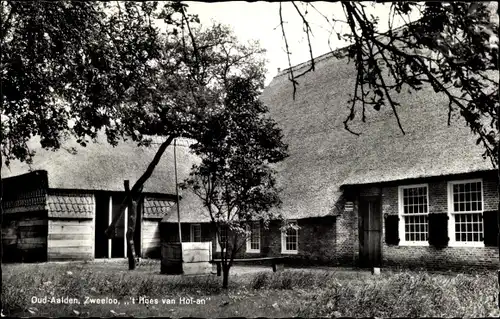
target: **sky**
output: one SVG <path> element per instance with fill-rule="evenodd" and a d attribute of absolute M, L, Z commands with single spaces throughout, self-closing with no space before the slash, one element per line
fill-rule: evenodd
<path fill-rule="evenodd" d="M 258 40 L 262 48 L 266 49 L 267 67 L 266 86 L 278 72 L 278 67 L 282 70 L 288 67 L 288 62 L 279 17 L 279 3 L 273 2 L 248 2 L 238 1 L 210 3 L 206 2 L 184 1 L 188 6 L 188 12 L 198 14 L 202 26 L 209 26 L 214 21 L 231 26 L 239 40 L 245 42 L 249 40 Z M 309 6 L 307 17 L 310 22 L 314 37 L 311 39 L 313 55 L 316 57 L 329 52 L 330 48 L 334 49 L 346 46 L 347 43 L 338 40 L 336 34 L 331 34 L 331 26 L 324 16 L 330 18 L 334 16 L 338 19 L 344 19 L 344 14 L 340 2 L 313 2 L 317 11 Z M 291 62 L 292 66 L 308 61 L 310 57 L 306 36 L 304 32 L 301 18 L 297 13 L 291 2 L 283 2 L 283 19 L 291 53 Z M 379 24 L 382 30 L 387 24 L 387 19 L 389 11 L 389 4 L 372 3 L 366 2 L 368 12 L 380 17 Z M 305 12 L 305 4 L 297 2 L 298 7 Z M 340 22 L 337 26 L 337 30 L 342 31 Z M 395 23 L 396 26 L 401 24 L 401 21 Z"/>

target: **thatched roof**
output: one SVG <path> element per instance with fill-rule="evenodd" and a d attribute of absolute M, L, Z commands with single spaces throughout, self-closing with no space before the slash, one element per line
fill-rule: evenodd
<path fill-rule="evenodd" d="M 37 170 L 47 171 L 49 189 L 88 191 L 124 191 L 123 180 L 130 179 L 131 187 L 142 174 L 154 156 L 164 138 L 156 138 L 150 147 L 140 147 L 130 140 L 121 142 L 115 147 L 107 143 L 104 135 L 100 135 L 96 143 L 90 143 L 85 147 L 79 146 L 76 141 L 70 139 L 65 142 L 60 150 L 54 152 L 41 149 L 37 139 L 30 140 L 30 145 L 36 152 L 32 166 L 14 160 L 8 168 L 3 165 L 2 172 L 2 178 L 8 180 L 15 176 Z M 177 213 L 176 206 L 170 201 L 175 200 L 174 147 L 173 142 L 167 149 L 152 175 L 145 184 L 143 192 L 153 195 L 146 198 L 145 207 L 145 218 L 161 218 L 165 214 L 164 221 L 177 222 Z M 196 222 L 209 221 L 201 202 L 191 191 L 179 189 L 181 222 Z M 189 152 L 190 140 L 179 138 L 176 145 L 178 182 L 182 183 L 189 173 L 193 164 L 198 161 L 197 157 Z M 75 146 L 77 153 L 73 154 L 67 151 Z"/>
<path fill-rule="evenodd" d="M 211 220 L 207 209 L 203 205 L 200 199 L 192 192 L 188 190 L 183 190 L 183 196 L 180 202 L 179 208 L 180 212 L 180 219 L 181 223 L 207 223 Z M 168 214 L 164 216 L 161 222 L 174 223 L 178 223 L 177 211 L 175 205 L 169 212 Z"/>
<path fill-rule="evenodd" d="M 131 187 L 144 172 L 157 151 L 160 141 L 156 141 L 149 147 L 140 147 L 132 141 L 119 142 L 116 148 L 107 143 L 103 133 L 95 143 L 91 142 L 85 147 L 81 147 L 72 139 L 68 139 L 59 151 L 50 151 L 42 149 L 36 139 L 30 141 L 31 146 L 36 152 L 32 166 L 15 161 L 11 162 L 10 167 L 2 166 L 2 178 L 23 174 L 35 170 L 44 170 L 48 172 L 48 188 L 55 189 L 91 190 L 116 191 L 124 191 L 123 180 L 130 179 Z M 175 183 L 173 145 L 169 145 L 150 179 L 144 184 L 144 193 L 175 194 Z M 188 175 L 192 165 L 196 161 L 196 157 L 190 153 L 186 142 L 181 140 L 177 144 L 177 161 L 178 179 L 181 183 Z M 72 154 L 68 150 L 74 146 L 78 153 Z"/>
<path fill-rule="evenodd" d="M 452 126 L 447 126 L 448 104 L 444 95 L 435 93 L 432 89 L 425 89 L 413 94 L 402 92 L 396 99 L 402 104 L 398 111 L 406 135 L 401 133 L 390 107 L 382 107 L 381 111 L 367 110 L 367 123 L 360 122 L 360 111 L 350 126 L 355 131 L 363 133 L 359 137 L 347 132 L 343 123 L 349 113 L 349 97 L 354 92 L 355 72 L 353 63 L 347 63 L 347 59 L 338 59 L 329 54 L 317 59 L 316 70 L 298 79 L 296 99 L 292 97 L 293 88 L 285 71 L 275 77 L 262 95 L 262 100 L 269 106 L 271 115 L 283 130 L 285 142 L 289 144 L 289 157 L 277 166 L 279 182 L 283 190 L 281 197 L 283 202 L 282 211 L 288 218 L 301 218 L 327 215 L 332 213 L 341 193 L 340 187 L 344 185 L 372 183 L 463 173 L 492 169 L 491 161 L 482 159 L 483 149 L 475 143 L 475 138 L 458 115 L 452 118 Z M 306 63 L 295 67 L 296 75 L 306 67 Z"/>

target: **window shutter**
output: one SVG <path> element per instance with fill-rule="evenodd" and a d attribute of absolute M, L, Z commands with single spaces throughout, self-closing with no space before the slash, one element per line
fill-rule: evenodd
<path fill-rule="evenodd" d="M 483 214 L 483 221 L 484 243 L 485 246 L 498 246 L 497 240 L 498 232 L 498 211 L 484 211 Z"/>
<path fill-rule="evenodd" d="M 448 220 L 449 218 L 447 214 L 443 213 L 436 214 L 428 214 L 428 238 L 429 244 L 434 246 L 438 248 L 445 247 L 447 246 L 449 241 L 448 232 Z"/>
<path fill-rule="evenodd" d="M 387 215 L 385 219 L 385 243 L 388 245 L 398 245 L 400 240 L 399 237 L 399 216 L 397 215 Z"/>

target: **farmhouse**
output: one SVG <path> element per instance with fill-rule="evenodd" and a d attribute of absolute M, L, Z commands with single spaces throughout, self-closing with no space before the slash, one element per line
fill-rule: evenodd
<path fill-rule="evenodd" d="M 456 111 L 448 127 L 448 103 L 445 96 L 427 88 L 413 94 L 403 90 L 396 98 L 401 105 L 397 110 L 405 134 L 402 133 L 390 108 L 385 106 L 379 111 L 365 109 L 366 122 L 362 122 L 360 110 L 350 125 L 351 130 L 361 133 L 358 137 L 348 132 L 343 125 L 349 113 L 349 99 L 355 85 L 355 70 L 353 64 L 328 54 L 316 59 L 315 70 L 300 78 L 295 100 L 286 70 L 277 75 L 263 92 L 262 99 L 269 107 L 271 115 L 283 130 L 285 142 L 289 145 L 289 157 L 276 166 L 280 186 L 283 190 L 281 211 L 288 221 L 299 225 L 298 229 L 282 233 L 278 223 L 272 223 L 266 231 L 259 222 L 252 226 L 252 235 L 237 258 L 288 256 L 303 262 L 367 266 L 393 265 L 438 268 L 477 266 L 484 267 L 496 267 L 498 260 L 497 234 L 498 228 L 498 179 L 490 161 L 482 157 L 483 150 Z M 188 215 L 182 231 L 184 241 L 216 241 L 207 221 L 183 210 Z M 166 234 L 176 234 L 175 217 L 168 215 L 161 222 Z M 293 68 L 297 75 L 309 66 L 306 62 Z M 215 257 L 219 247 L 213 249 Z"/>
<path fill-rule="evenodd" d="M 426 87 L 414 94 L 404 90 L 395 98 L 401 105 L 397 110 L 405 134 L 399 128 L 391 109 L 383 106 L 379 112 L 367 107 L 363 123 L 359 109 L 349 127 L 360 136 L 349 133 L 343 126 L 349 112 L 349 99 L 355 83 L 355 66 L 328 54 L 316 59 L 315 71 L 300 77 L 295 100 L 292 87 L 285 70 L 276 76 L 262 94 L 262 98 L 283 132 L 290 156 L 276 166 L 283 204 L 279 209 L 289 222 L 299 226 L 282 234 L 279 222 L 272 222 L 267 230 L 259 221 L 251 226 L 251 236 L 237 258 L 288 256 L 297 261 L 335 265 L 381 266 L 390 265 L 438 268 L 463 267 L 495 267 L 498 260 L 497 234 L 498 228 L 498 179 L 490 161 L 482 158 L 483 150 L 461 117 L 455 112 L 448 127 L 448 103 L 445 97 Z M 121 222 L 116 239 L 108 240 L 103 233 L 123 197 L 123 179 L 134 182 L 145 169 L 155 150 L 122 143 L 113 148 L 102 141 L 97 144 L 90 144 L 75 156 L 63 151 L 53 152 L 39 151 L 34 159 L 33 172 L 23 175 L 29 169 L 21 164 L 7 173 L 13 176 L 4 180 L 4 222 L 2 226 L 5 255 L 47 260 L 68 259 L 117 258 L 126 256 L 124 237 L 125 219 Z M 156 172 L 146 184 L 136 239 L 137 250 L 144 257 L 158 257 L 160 242 L 178 241 L 177 213 L 172 149 L 170 146 Z M 218 247 L 209 218 L 194 194 L 184 191 L 179 204 L 183 242 L 212 241 L 213 256 L 218 257 Z M 178 155 L 179 183 L 185 178 L 196 158 L 189 154 L 186 145 Z M 309 66 L 305 63 L 293 68 L 297 74 Z M 7 253 L 7 248 L 16 253 Z"/>
<path fill-rule="evenodd" d="M 389 106 L 378 111 L 366 109 L 366 123 L 362 123 L 360 109 L 349 127 L 362 135 L 357 136 L 344 129 L 344 121 L 349 114 L 349 99 L 355 85 L 355 70 L 353 64 L 326 54 L 316 60 L 316 70 L 300 78 L 295 101 L 292 95 L 293 88 L 284 72 L 275 77 L 262 96 L 263 101 L 270 107 L 271 115 L 282 128 L 290 155 L 277 170 L 283 189 L 283 212 L 306 227 L 298 231 L 295 253 L 341 263 L 348 261 L 361 265 L 384 264 L 434 266 L 464 266 L 468 265 L 495 266 L 498 261 L 497 235 L 498 201 L 498 179 L 490 161 L 482 158 L 483 149 L 475 143 L 476 139 L 456 111 L 448 127 L 448 104 L 445 96 L 427 88 L 412 94 L 404 90 L 395 98 L 401 105 L 397 110 L 405 135 L 401 131 Z M 307 63 L 294 68 L 297 74 L 307 67 Z M 305 221 L 321 219 L 316 227 Z"/>
<path fill-rule="evenodd" d="M 118 222 L 115 238 L 109 239 L 105 236 L 104 231 L 118 211 L 124 196 L 124 179 L 134 183 L 144 171 L 155 154 L 157 146 L 141 147 L 130 141 L 120 143 L 114 148 L 106 142 L 105 137 L 101 135 L 96 143 L 89 143 L 85 148 L 78 146 L 74 140 L 67 140 L 61 149 L 55 152 L 36 148 L 37 142 L 33 148 L 38 150 L 31 165 L 12 162 L 9 168 L 3 168 L 1 177 L 10 176 L 2 180 L 4 192 L 2 202 L 4 214 L 2 229 L 2 242 L 4 250 L 4 261 L 31 261 L 78 260 L 100 258 L 122 258 L 127 256 L 125 237 L 127 225 L 127 211 Z M 160 236 L 159 223 L 162 218 L 171 211 L 175 211 L 176 196 L 174 174 L 173 148 L 169 146 L 150 179 L 144 185 L 143 194 L 139 207 L 139 219 L 137 223 L 135 235 L 135 250 L 142 257 L 160 257 Z M 178 171 L 180 178 L 186 177 L 194 160 L 187 150 L 186 143 L 177 142 Z M 76 155 L 70 151 L 73 147 L 77 149 Z M 190 206 L 193 211 L 202 207 Z"/>

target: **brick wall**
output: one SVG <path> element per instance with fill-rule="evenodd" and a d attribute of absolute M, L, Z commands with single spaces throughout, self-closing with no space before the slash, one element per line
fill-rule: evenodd
<path fill-rule="evenodd" d="M 351 265 L 356 264 L 359 257 L 359 238 L 358 213 L 357 203 L 354 203 L 354 209 L 350 212 L 345 212 L 338 217 L 335 225 L 337 236 L 336 244 L 338 264 L 345 265 Z"/>
<path fill-rule="evenodd" d="M 355 197 L 353 211 L 342 211 L 338 216 L 332 217 L 302 219 L 298 221 L 299 227 L 299 245 L 297 254 L 281 254 L 281 235 L 279 222 L 272 222 L 268 229 L 261 228 L 261 248 L 260 253 L 247 253 L 245 244 L 236 258 L 249 258 L 273 256 L 288 256 L 306 263 L 353 266 L 358 264 L 359 254 L 359 230 L 358 205 L 359 197 Z M 486 268 L 496 267 L 498 259 L 497 247 L 449 247 L 438 249 L 431 246 L 390 246 L 385 244 L 385 225 L 382 223 L 382 251 L 383 265 L 391 266 L 441 268 L 456 268 L 472 266 L 478 266 Z M 448 213 L 447 181 L 477 178 L 479 176 L 469 176 L 452 179 L 417 180 L 402 184 L 385 185 L 378 187 L 359 188 L 357 194 L 363 196 L 381 196 L 382 214 L 398 214 L 398 186 L 427 183 L 429 187 L 429 211 L 436 213 Z M 483 180 L 484 210 L 496 210 L 498 202 L 497 189 L 497 183 L 494 175 L 490 176 L 484 175 Z M 209 224 L 202 224 L 202 235 L 203 241 L 212 241 L 214 257 L 219 258 L 220 254 L 216 252 L 215 233 Z M 169 229 L 167 237 L 174 239 L 177 233 L 177 224 L 168 224 L 165 229 Z M 183 224 L 183 240 L 189 241 L 189 224 Z"/>
<path fill-rule="evenodd" d="M 321 264 L 337 264 L 345 262 L 346 258 L 351 263 L 353 256 L 352 241 L 355 236 L 350 236 L 349 239 L 342 241 L 346 243 L 346 248 L 338 253 L 337 236 L 336 217 L 327 217 L 323 218 L 314 218 L 298 220 L 299 229 L 298 254 L 292 254 L 282 253 L 281 240 L 280 222 L 274 221 L 270 223 L 269 228 L 265 229 L 261 226 L 261 248 L 259 253 L 247 252 L 245 242 L 235 258 L 249 258 L 286 256 L 294 260 L 306 263 Z M 212 241 L 214 258 L 220 258 L 220 254 L 217 250 L 214 229 L 207 223 L 201 223 L 202 235 L 202 241 Z M 164 242 L 169 241 L 176 241 L 178 232 L 176 223 L 162 223 L 162 239 Z M 181 227 L 183 241 L 190 241 L 189 235 L 191 224 L 185 223 Z M 346 222 L 347 227 L 352 227 L 353 222 L 350 216 Z M 347 234 L 351 231 L 347 228 L 342 231 Z"/>
<path fill-rule="evenodd" d="M 438 249 L 431 246 L 420 247 L 416 246 L 411 247 L 407 246 L 390 246 L 384 245 L 383 250 L 383 264 L 387 266 L 420 267 L 435 269 L 458 269 L 468 267 L 491 269 L 498 269 L 498 247 L 449 247 Z"/>
<path fill-rule="evenodd" d="M 311 218 L 298 220 L 298 226 L 300 227 L 298 231 L 298 250 L 297 254 L 282 253 L 282 248 L 281 233 L 280 229 L 281 225 L 279 222 L 272 222 L 268 229 L 261 228 L 261 248 L 260 253 L 250 253 L 246 252 L 246 244 L 238 254 L 238 258 L 250 258 L 274 256 L 286 256 L 294 260 L 306 263 L 321 264 L 338 262 L 338 256 L 336 248 L 336 236 L 335 217 L 326 217 L 324 218 Z"/>
<path fill-rule="evenodd" d="M 430 246 L 402 246 L 404 245 L 393 246 L 385 244 L 385 225 L 383 225 L 383 232 L 382 237 L 383 245 L 382 249 L 383 263 L 385 265 L 409 267 L 423 267 L 440 269 L 459 268 L 472 266 L 486 268 L 496 268 L 498 263 L 498 247 L 453 247 L 437 248 Z M 497 182 L 495 175 L 471 175 L 466 177 L 454 178 L 450 177 L 445 180 L 422 180 L 404 184 L 387 186 L 382 188 L 382 214 L 398 214 L 398 186 L 403 185 L 410 185 L 424 183 L 428 183 L 429 213 L 448 213 L 448 181 L 482 178 L 483 182 L 483 196 L 484 210 L 497 210 L 498 204 Z M 400 238 L 404 235 L 400 234 Z"/>

